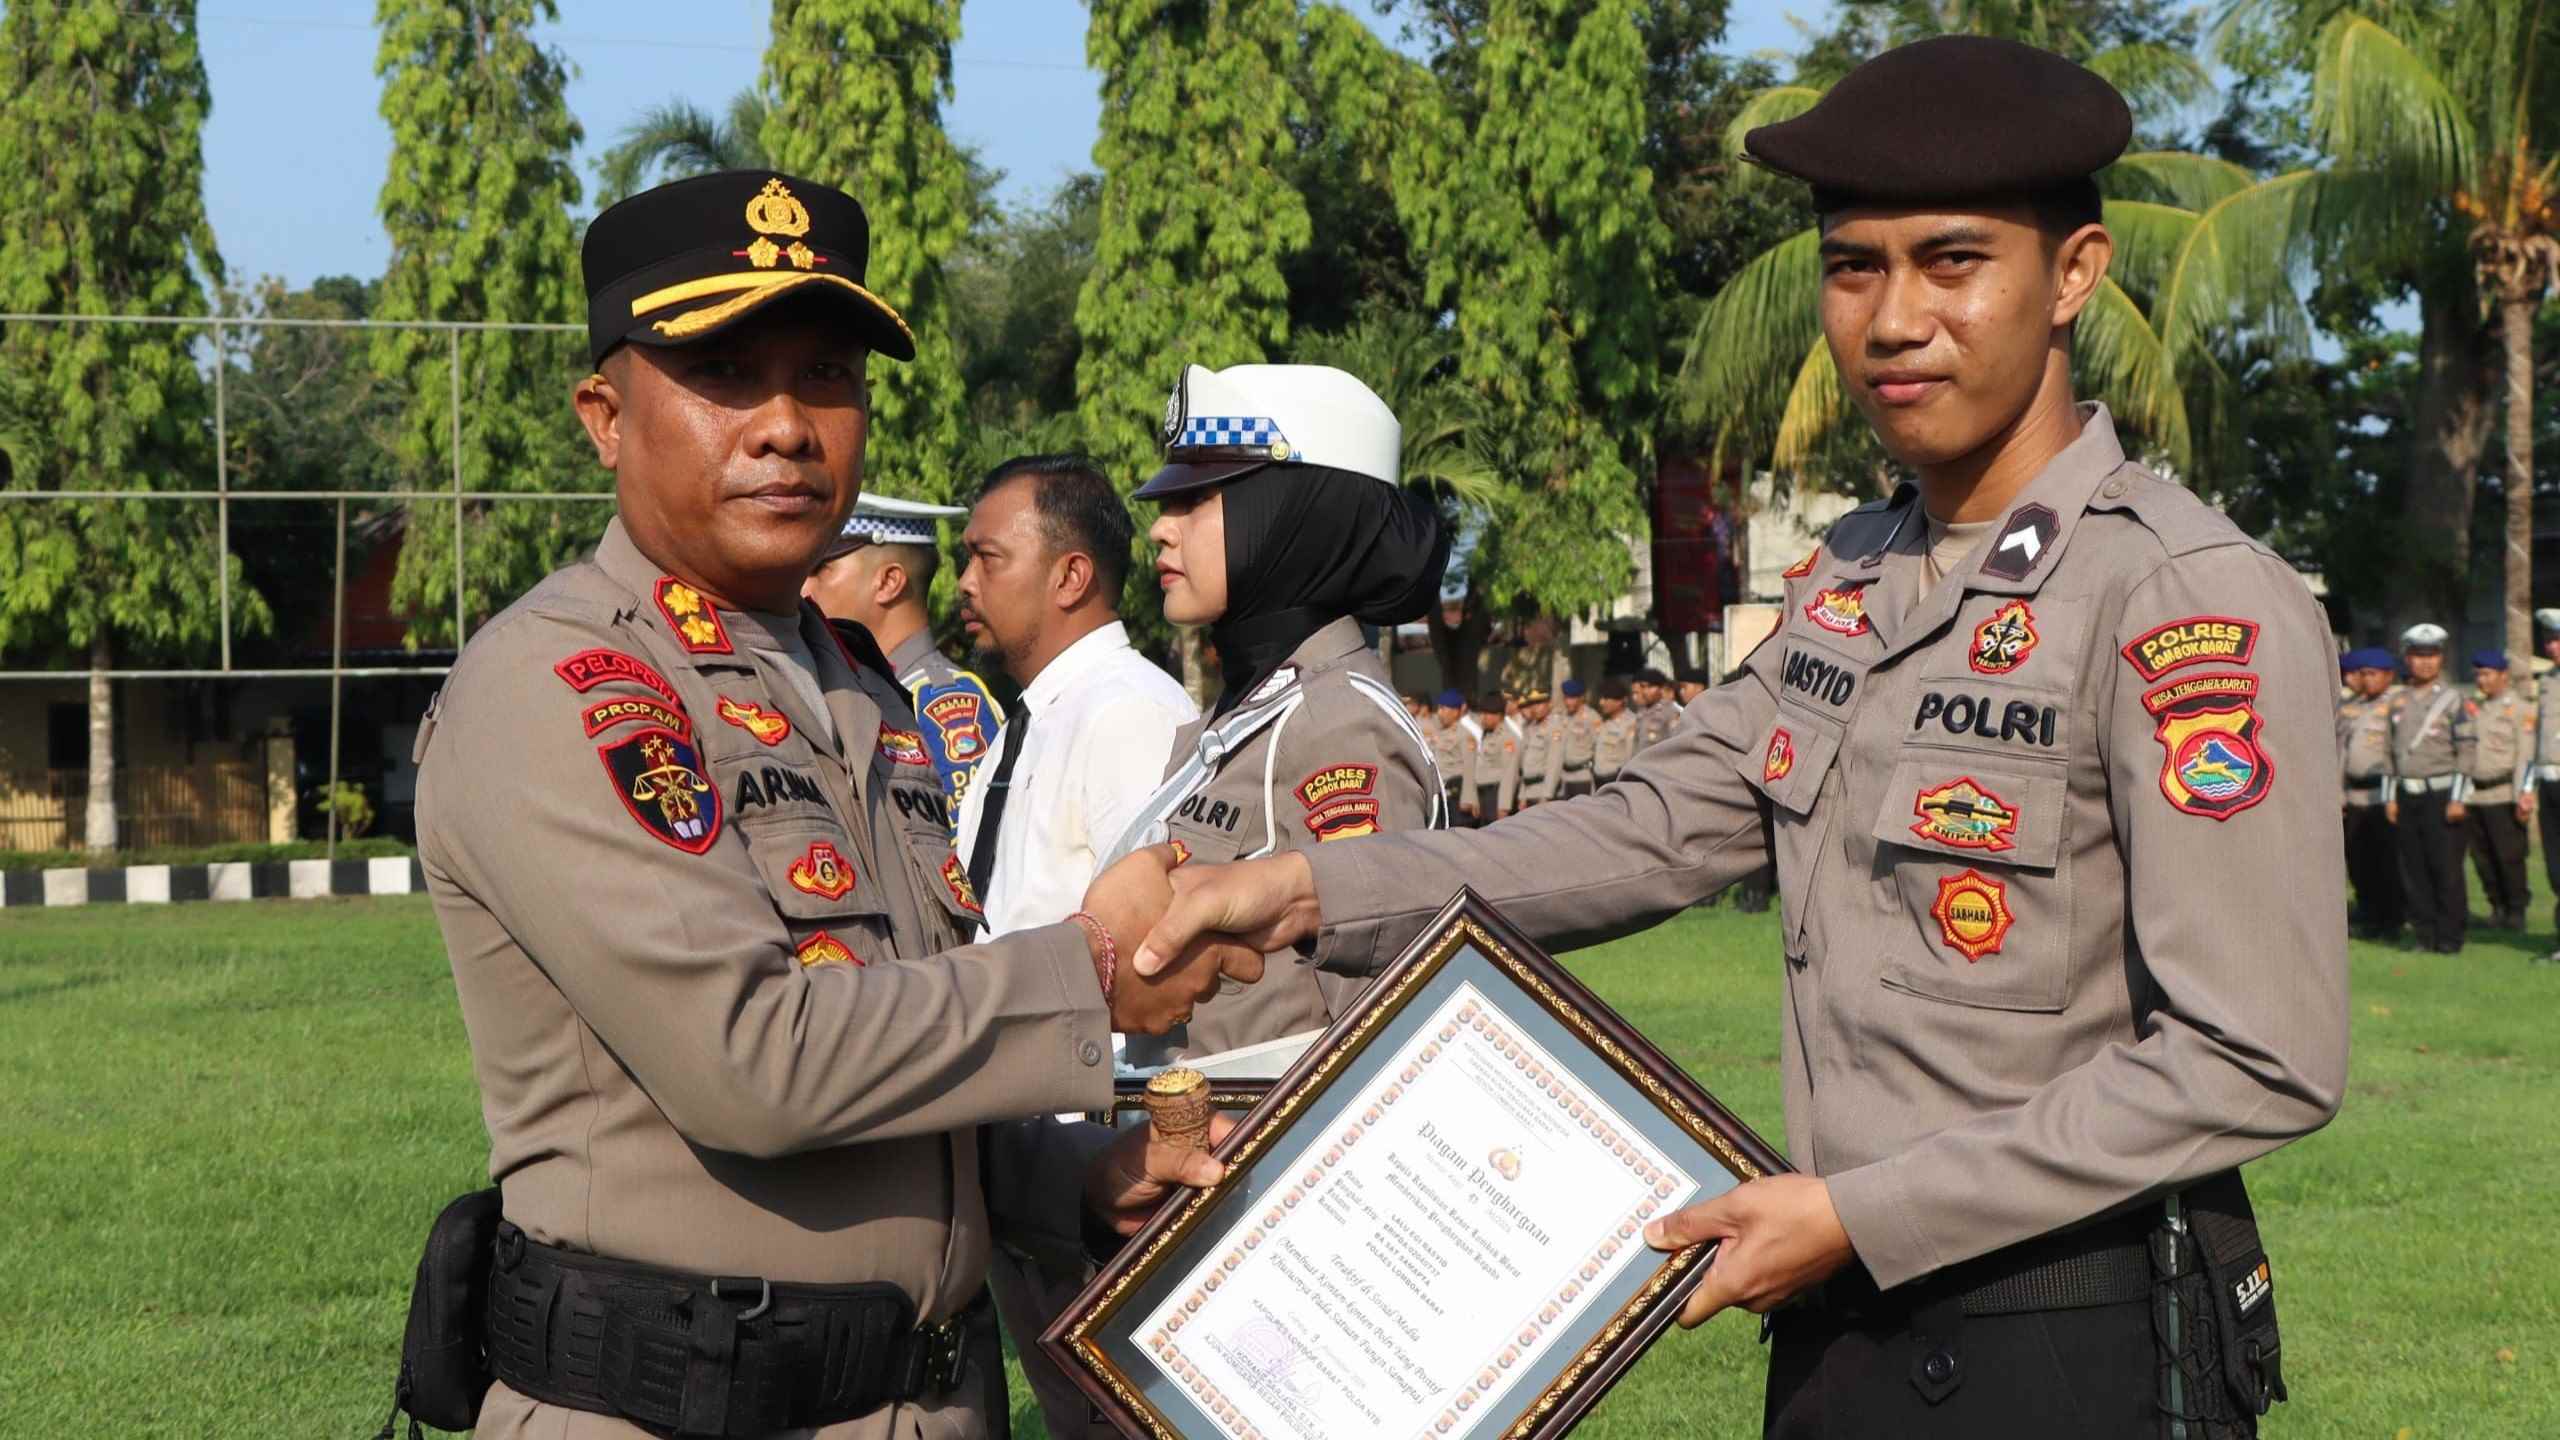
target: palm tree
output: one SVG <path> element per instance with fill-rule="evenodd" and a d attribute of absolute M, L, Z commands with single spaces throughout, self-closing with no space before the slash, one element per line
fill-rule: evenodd
<path fill-rule="evenodd" d="M 2392 623 L 2418 612 L 2459 616 L 2467 584 L 2470 520 L 2490 424 L 2489 320 L 2502 332 L 2508 425 L 2504 567 L 2507 649 L 2531 653 L 2532 438 L 2531 433 L 2532 323 L 2542 298 L 2560 276 L 2560 154 L 2533 131 L 2535 118 L 2560 115 L 2560 62 L 2560 28 L 2560 7 L 2547 0 L 2469 0 L 2459 7 L 2366 0 L 2344 6 L 2300 0 L 2243 0 L 2228 26 L 2260 25 L 2313 46 L 2311 129 L 2326 163 L 2269 179 L 2205 212 L 2196 229 L 2191 288 L 2171 298 L 2170 335 L 2209 330 L 2226 301 L 2230 274 L 2241 267 L 2326 268 L 2375 277 L 2417 296 L 2421 322 L 2418 431 L 2413 440 L 2404 521 L 2423 559 L 2394 592 Z"/>
<path fill-rule="evenodd" d="M 1883 479 L 1885 466 L 1862 427 L 1844 425 L 1848 407 L 1818 319 L 1819 234 L 1810 228 L 1786 239 L 1748 264 L 1703 310 L 1674 391 L 1681 417 L 1712 436 L 1718 457 L 1738 449 L 1790 475 L 1868 469 Z M 2185 152 L 2151 151 L 2126 156 L 2101 179 L 2107 224 L 2118 241 L 2117 263 L 2080 319 L 2074 350 L 2082 381 L 2172 469 L 2191 466 L 2198 428 L 2185 392 L 2192 385 L 2209 398 L 2222 391 L 2210 381 L 2209 356 L 2177 354 L 2153 318 L 2205 207 L 2249 186 L 2252 176 L 2229 163 Z M 2086 53 L 2087 39 L 2047 6 L 1903 2 L 1880 7 L 1879 41 L 1888 43 L 1953 29 L 1973 29 Z M 2210 85 L 2195 57 L 2156 45 L 2124 45 L 2090 54 L 2087 63 L 2127 92 L 2140 114 L 2169 114 L 2205 93 Z M 1727 149 L 1737 154 L 1749 129 L 1800 115 L 1820 99 L 1831 76 L 1767 89 L 1747 103 L 1726 132 Z M 2304 333 L 2289 292 L 2271 278 L 2249 295 L 2252 311 L 2281 335 Z M 1754 167 L 1740 168 L 1735 184 L 1766 183 Z"/>
<path fill-rule="evenodd" d="M 618 140 L 598 159 L 599 203 L 608 206 L 655 183 L 722 170 L 764 168 L 768 163 L 761 141 L 768 103 L 761 91 L 751 86 L 732 97 L 724 116 L 715 118 L 683 98 L 653 107 L 621 132 Z"/>

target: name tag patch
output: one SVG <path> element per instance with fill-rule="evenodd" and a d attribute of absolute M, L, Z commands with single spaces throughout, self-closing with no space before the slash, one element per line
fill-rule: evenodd
<path fill-rule="evenodd" d="M 1786 687 L 1834 709 L 1844 709 L 1854 695 L 1858 682 L 1858 672 L 1809 652 L 1790 648 L 1782 668 L 1782 682 Z"/>
<path fill-rule="evenodd" d="M 741 769 L 737 783 L 736 807 L 741 814 L 752 808 L 796 801 L 824 805 L 824 796 L 816 781 L 806 773 L 786 767 L 768 765 L 758 769 Z"/>

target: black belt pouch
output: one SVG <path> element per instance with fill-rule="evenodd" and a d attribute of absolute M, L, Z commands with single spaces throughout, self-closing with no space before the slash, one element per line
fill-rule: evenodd
<path fill-rule="evenodd" d="M 2155 1233 L 2153 1247 L 2161 1301 L 2174 1291 L 2178 1310 L 2177 1345 L 2163 1348 L 2162 1364 L 2180 1372 L 2185 1403 L 2182 1409 L 2164 1408 L 2164 1433 L 2194 1440 L 2237 1440 L 2257 1434 L 2257 1420 L 2287 1396 L 2282 1374 L 2271 1269 L 2238 1171 L 2210 1176 L 2184 1193 L 2181 1207 L 2190 1232 L 2173 1264 L 2164 1253 L 2164 1237 Z M 2155 1325 L 2165 1342 L 2170 1334 L 2163 1305 Z"/>
<path fill-rule="evenodd" d="M 483 1344 L 489 1275 L 501 1216 L 501 1192 L 495 1187 L 467 1194 L 448 1204 L 434 1222 L 416 1273 L 403 1340 L 398 1406 L 416 1419 L 444 1430 L 461 1431 L 473 1428 L 493 1378 Z"/>

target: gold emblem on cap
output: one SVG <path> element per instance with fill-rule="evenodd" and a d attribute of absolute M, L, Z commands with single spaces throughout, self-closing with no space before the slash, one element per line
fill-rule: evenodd
<path fill-rule="evenodd" d="M 770 178 L 759 193 L 750 199 L 745 210 L 745 219 L 759 237 L 746 248 L 746 256 L 757 269 L 773 268 L 786 255 L 797 269 L 808 270 L 814 265 L 814 252 L 799 239 L 808 232 L 811 222 L 808 211 L 778 178 Z M 772 237 L 779 235 L 793 240 L 787 249 L 776 244 Z"/>
<path fill-rule="evenodd" d="M 1290 458 L 1292 451 L 1291 446 L 1284 440 L 1274 441 L 1270 448 L 1273 459 L 1284 461 Z"/>

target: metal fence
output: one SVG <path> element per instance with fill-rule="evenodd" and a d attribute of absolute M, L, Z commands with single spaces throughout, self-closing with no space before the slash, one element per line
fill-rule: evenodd
<path fill-rule="evenodd" d="M 444 675 L 449 665 L 347 667 L 345 663 L 347 508 L 349 504 L 453 505 L 453 577 L 455 650 L 467 639 L 465 524 L 470 505 L 486 503 L 612 503 L 611 492 L 558 491 L 500 492 L 465 490 L 462 451 L 464 405 L 462 340 L 472 332 L 584 333 L 581 325 L 447 321 L 401 321 L 252 316 L 80 315 L 0 312 L 0 325 L 115 326 L 170 327 L 211 337 L 213 489 L 49 490 L 0 489 L 0 503 L 54 503 L 118 500 L 212 505 L 215 509 L 220 603 L 219 668 L 115 668 L 102 672 L 110 679 L 162 681 L 185 680 L 322 678 L 330 680 L 329 790 L 335 792 L 340 775 L 343 683 L 348 679 Z M 229 470 L 231 419 L 225 343 L 232 331 L 265 328 L 440 332 L 447 337 L 450 486 L 441 488 L 275 490 L 234 488 Z M 335 502 L 336 518 L 331 660 L 327 667 L 237 668 L 233 662 L 231 510 L 236 504 Z M 0 670 L 0 682 L 59 682 L 99 673 L 87 670 Z M 330 812 L 328 839 L 332 855 L 339 836 L 338 816 Z M 141 841 L 129 827 L 127 844 L 188 842 Z M 175 825 L 174 818 L 157 817 L 153 823 Z M 119 810 L 127 803 L 119 780 Z M 0 824 L 17 823 L 0 813 Z"/>
<path fill-rule="evenodd" d="M 268 838 L 269 774 L 264 760 L 210 761 L 192 766 L 120 766 L 115 787 L 122 843 L 133 848 L 264 842 Z M 0 771 L 0 850 L 78 849 L 85 845 L 88 778 L 85 770 Z"/>

